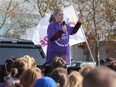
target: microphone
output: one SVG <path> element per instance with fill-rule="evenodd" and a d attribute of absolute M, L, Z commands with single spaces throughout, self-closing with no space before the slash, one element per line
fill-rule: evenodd
<path fill-rule="evenodd" d="M 63 28 L 62 29 L 64 33 L 66 30 L 65 26 L 66 24 L 64 20 L 62 23 L 62 26 Z"/>
<path fill-rule="evenodd" d="M 63 21 L 62 25 L 64 25 L 62 26 L 66 25 L 65 21 Z"/>

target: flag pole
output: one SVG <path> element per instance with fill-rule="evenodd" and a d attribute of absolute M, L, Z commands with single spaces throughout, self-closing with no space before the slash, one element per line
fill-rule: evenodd
<path fill-rule="evenodd" d="M 90 53 L 92 60 L 94 63 L 95 66 L 96 64 L 95 65 L 96 62 L 95 61 L 92 53 L 89 45 L 87 39 L 85 35 L 84 30 L 81 29 L 82 33 L 83 33 L 84 37 L 85 40 Z M 74 9 L 76 16 L 78 17 L 74 4 L 71 2 L 72 0 L 70 2 Z M 82 14 L 82 12 L 79 13 Z"/>
<path fill-rule="evenodd" d="M 82 32 L 86 41 L 87 46 L 89 50 L 92 60 L 96 66 L 94 58 L 89 45 L 87 39 L 83 30 L 81 29 Z"/>

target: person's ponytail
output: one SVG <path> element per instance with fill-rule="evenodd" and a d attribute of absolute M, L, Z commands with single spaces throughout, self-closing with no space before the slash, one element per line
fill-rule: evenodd
<path fill-rule="evenodd" d="M 53 14 L 50 16 L 49 23 L 50 23 L 55 20 Z"/>

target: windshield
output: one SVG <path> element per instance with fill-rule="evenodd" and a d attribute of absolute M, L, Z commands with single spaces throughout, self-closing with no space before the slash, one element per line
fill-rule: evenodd
<path fill-rule="evenodd" d="M 18 48 L 9 47 L 5 48 L 0 48 L 0 64 L 4 64 L 6 59 L 18 57 L 21 57 L 25 55 L 26 54 L 30 55 L 30 56 L 34 57 L 37 65 L 43 65 L 45 62 L 45 58 L 43 58 L 40 52 L 39 48 Z"/>

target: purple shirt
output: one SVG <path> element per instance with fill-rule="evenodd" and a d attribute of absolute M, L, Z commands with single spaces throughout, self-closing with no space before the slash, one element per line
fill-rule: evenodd
<path fill-rule="evenodd" d="M 56 22 L 54 21 L 50 23 L 47 30 L 48 40 L 47 56 L 46 60 L 47 64 L 49 61 L 51 63 L 53 58 L 57 56 L 62 57 L 65 61 L 66 59 L 67 64 L 70 64 L 70 55 L 69 40 L 69 35 L 71 35 L 73 30 L 73 27 L 71 27 L 68 25 L 66 25 L 67 29 L 65 33 L 64 31 L 61 36 L 62 37 L 60 37 L 56 40 L 52 41 L 50 40 L 54 35 L 54 34 L 62 29 L 62 25 L 60 25 Z"/>

